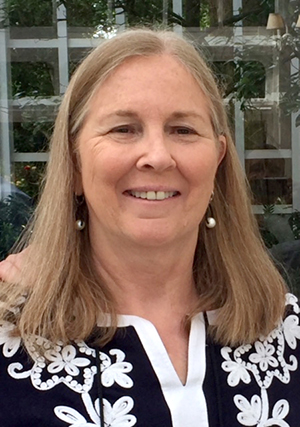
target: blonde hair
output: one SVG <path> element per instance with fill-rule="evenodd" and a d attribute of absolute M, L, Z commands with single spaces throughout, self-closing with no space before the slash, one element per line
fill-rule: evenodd
<path fill-rule="evenodd" d="M 194 260 L 194 277 L 199 296 L 199 310 L 219 308 L 218 321 L 214 331 L 215 339 L 224 344 L 235 344 L 243 342 L 252 342 L 260 336 L 270 332 L 283 314 L 285 289 L 283 281 L 268 256 L 260 237 L 251 209 L 246 182 L 231 138 L 223 103 L 210 69 L 192 45 L 172 32 L 140 29 L 127 31 L 110 40 L 104 42 L 85 59 L 74 74 L 62 102 L 57 118 L 50 148 L 50 158 L 43 190 L 25 245 L 30 245 L 23 276 L 26 292 L 26 299 L 19 311 L 9 311 L 9 307 L 14 307 L 24 289 L 12 284 L 1 284 L 1 290 L 6 302 L 1 308 L 1 318 L 13 319 L 19 332 L 23 338 L 31 334 L 38 334 L 54 342 L 60 340 L 67 342 L 76 339 L 85 339 L 92 333 L 100 314 L 111 313 L 111 326 L 102 332 L 101 343 L 107 342 L 112 337 L 117 325 L 113 297 L 95 270 L 90 253 L 88 226 L 80 234 L 74 227 L 77 206 L 74 202 L 76 172 L 80 169 L 76 153 L 77 135 L 83 125 L 90 100 L 98 87 L 112 71 L 130 57 L 166 54 L 172 55 L 190 71 L 209 100 L 212 124 L 216 135 L 224 135 L 227 140 L 227 151 L 215 177 L 215 195 L 212 205 L 213 214 L 217 221 L 217 226 L 212 231 L 206 228 L 203 220 L 199 228 L 199 237 Z"/>

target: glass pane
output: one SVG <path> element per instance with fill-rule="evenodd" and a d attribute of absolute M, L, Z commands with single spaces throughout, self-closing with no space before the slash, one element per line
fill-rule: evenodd
<path fill-rule="evenodd" d="M 254 204 L 272 205 L 275 204 L 292 204 L 292 198 L 291 159 L 278 159 L 256 159 L 246 160 L 246 171 L 254 197 Z"/>
<path fill-rule="evenodd" d="M 262 104 L 255 109 L 249 109 L 245 111 L 245 149 L 249 150 L 260 149 L 287 149 L 291 148 L 291 124 L 290 117 L 281 114 L 281 111 L 276 106 L 272 107 Z"/>
<path fill-rule="evenodd" d="M 14 164 L 14 168 L 13 183 L 17 193 L 22 192 L 23 196 L 25 194 L 30 198 L 32 202 L 36 201 L 38 197 L 42 178 L 45 171 L 46 164 L 43 162 L 17 162 Z"/>
<path fill-rule="evenodd" d="M 43 152 L 47 151 L 54 123 L 47 121 L 42 116 L 34 122 L 17 122 L 13 123 L 14 148 L 15 152 L 27 153 L 28 152 Z"/>
<path fill-rule="evenodd" d="M 44 26 L 51 26 L 53 23 L 53 4 L 52 0 L 33 1 L 23 0 L 11 0 L 6 2 L 6 11 L 11 26 L 23 27 Z"/>

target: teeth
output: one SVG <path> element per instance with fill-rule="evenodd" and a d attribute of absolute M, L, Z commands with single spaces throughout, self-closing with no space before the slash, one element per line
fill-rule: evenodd
<path fill-rule="evenodd" d="M 155 191 L 142 192 L 132 191 L 128 191 L 130 195 L 135 196 L 133 197 L 140 198 L 150 200 L 164 200 L 168 198 L 172 197 L 178 193 L 173 191 L 168 192 L 160 191 L 155 192 Z"/>

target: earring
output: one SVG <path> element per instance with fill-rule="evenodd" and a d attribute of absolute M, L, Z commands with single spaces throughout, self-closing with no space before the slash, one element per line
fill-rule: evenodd
<path fill-rule="evenodd" d="M 86 226 L 85 221 L 84 221 L 80 219 L 79 219 L 75 221 L 75 229 L 78 231 L 82 231 L 85 227 Z"/>
<path fill-rule="evenodd" d="M 206 220 L 206 227 L 210 229 L 215 227 L 216 225 L 216 220 L 212 217 L 207 217 Z"/>
<path fill-rule="evenodd" d="M 205 224 L 207 228 L 211 229 L 215 227 L 216 226 L 216 222 L 215 218 L 212 217 L 207 215 Z M 210 199 L 210 203 L 211 203 L 214 197 L 214 192 L 212 192 Z M 208 212 L 212 211 L 211 210 L 211 208 L 209 204 L 207 211 Z"/>
<path fill-rule="evenodd" d="M 83 195 L 77 196 L 79 195 L 75 195 L 76 213 L 76 217 L 78 216 L 82 216 L 83 206 L 85 200 Z M 81 231 L 85 228 L 86 224 L 86 223 L 83 219 L 79 218 L 80 219 L 76 219 L 75 224 L 75 228 L 77 231 Z"/>

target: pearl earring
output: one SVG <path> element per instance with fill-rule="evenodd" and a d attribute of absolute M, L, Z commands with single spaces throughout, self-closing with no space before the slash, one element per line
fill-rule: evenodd
<path fill-rule="evenodd" d="M 80 218 L 75 220 L 75 229 L 78 231 L 82 231 L 86 226 L 86 222 L 82 219 L 80 217 L 86 215 L 82 215 L 83 213 L 85 200 L 83 195 L 80 196 L 76 195 L 75 194 L 76 213 L 76 217 L 79 216 L 79 217 Z"/>
<path fill-rule="evenodd" d="M 81 220 L 83 219 L 79 219 L 75 221 L 75 227 L 77 231 L 81 231 L 85 228 L 86 224 L 85 221 Z"/>
<path fill-rule="evenodd" d="M 215 227 L 216 226 L 216 222 L 215 218 L 212 217 L 207 215 L 205 224 L 207 228 L 211 229 Z M 210 203 L 211 203 L 214 197 L 214 191 L 213 191 L 210 198 Z M 212 211 L 211 210 L 211 208 L 209 204 L 207 211 L 208 212 Z"/>
<path fill-rule="evenodd" d="M 216 220 L 212 217 L 207 217 L 206 220 L 206 227 L 210 229 L 215 227 L 216 225 Z"/>

